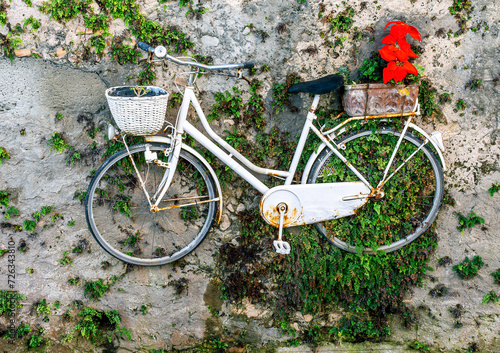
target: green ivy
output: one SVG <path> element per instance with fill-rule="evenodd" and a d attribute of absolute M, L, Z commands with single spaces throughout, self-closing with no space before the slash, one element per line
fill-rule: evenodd
<path fill-rule="evenodd" d="M 105 33 L 107 33 L 109 29 L 109 20 L 108 16 L 104 13 L 101 13 L 97 15 L 93 14 L 83 14 L 83 16 L 84 22 L 86 27 L 94 31 L 102 31 Z"/>
<path fill-rule="evenodd" d="M 110 50 L 112 60 L 116 60 L 121 65 L 128 62 L 136 64 L 141 55 L 136 48 L 130 45 L 127 45 L 122 42 L 125 40 L 116 40 L 111 43 Z"/>
<path fill-rule="evenodd" d="M 115 276 L 105 281 L 101 278 L 95 281 L 90 281 L 85 284 L 84 289 L 84 296 L 91 298 L 89 299 L 97 300 L 101 298 L 105 293 L 109 292 L 111 288 L 115 283 L 118 278 L 119 277 Z"/>
<path fill-rule="evenodd" d="M 292 112 L 296 112 L 299 110 L 292 105 L 289 99 L 291 95 L 288 91 L 289 87 L 301 81 L 296 73 L 289 73 L 286 78 L 286 82 L 282 84 L 275 83 L 273 86 L 273 97 L 274 99 L 271 105 L 277 115 L 280 111 L 284 111 L 286 105 Z"/>
<path fill-rule="evenodd" d="M 137 79 L 137 83 L 140 85 L 149 85 L 153 83 L 153 82 L 157 77 L 154 71 L 153 70 L 153 64 L 148 62 L 143 62 L 142 66 L 143 70 L 140 71 Z"/>
<path fill-rule="evenodd" d="M 459 221 L 459 226 L 457 226 L 457 229 L 461 231 L 462 235 L 465 229 L 474 227 L 477 224 L 484 224 L 485 220 L 482 218 L 476 215 L 474 211 L 471 210 L 467 218 L 466 216 L 465 216 L 460 213 L 456 213 L 458 217 Z"/>
<path fill-rule="evenodd" d="M 50 15 L 50 17 L 57 21 L 65 23 L 74 18 L 81 12 L 86 12 L 92 0 L 50 0 L 48 1 L 44 1 L 39 9 L 42 12 Z"/>
<path fill-rule="evenodd" d="M 36 222 L 33 220 L 25 220 L 23 221 L 24 225 L 24 229 L 29 232 L 32 233 L 33 233 L 36 227 Z"/>
<path fill-rule="evenodd" d="M 492 187 L 488 189 L 489 192 L 491 197 L 493 197 L 496 192 L 500 191 L 500 181 L 495 182 L 497 183 L 492 184 Z"/>
<path fill-rule="evenodd" d="M 485 265 L 480 256 L 475 256 L 471 262 L 466 256 L 463 262 L 458 264 L 453 267 L 453 271 L 457 272 L 458 276 L 462 279 L 468 280 L 476 276 L 481 268 Z"/>
<path fill-rule="evenodd" d="M 98 54 L 98 57 L 103 57 L 104 53 L 104 51 L 107 46 L 106 40 L 104 39 L 104 35 L 101 35 L 97 36 L 93 36 L 90 40 L 90 46 L 94 47 L 94 51 L 97 56 Z"/>
<path fill-rule="evenodd" d="M 337 31 L 340 32 L 348 32 L 352 26 L 355 21 L 352 17 L 355 15 L 355 11 L 352 7 L 348 6 L 346 9 L 341 12 L 334 17 L 330 19 L 331 27 L 331 32 L 334 33 Z"/>
<path fill-rule="evenodd" d="M 41 22 L 35 18 L 31 15 L 30 17 L 24 20 L 23 21 L 22 29 L 25 30 L 27 26 L 31 25 L 32 30 L 30 31 L 32 32 L 36 32 L 41 26 Z"/>
<path fill-rule="evenodd" d="M 113 339 L 112 333 L 117 334 L 119 338 L 124 334 L 130 341 L 132 338 L 130 332 L 130 330 L 125 327 L 118 327 L 121 323 L 121 316 L 116 310 L 108 311 L 99 311 L 95 309 L 87 307 L 80 311 L 77 315 L 81 318 L 73 329 L 71 334 L 67 336 L 69 342 L 73 337 L 73 333 L 77 332 L 81 334 L 82 337 L 90 341 L 94 344 L 107 342 L 110 343 Z"/>
<path fill-rule="evenodd" d="M 396 252 L 360 255 L 344 252 L 330 245 L 323 239 L 319 239 L 315 230 L 311 226 L 303 227 L 298 237 L 291 234 L 287 237 L 293 249 L 283 262 L 281 269 L 278 273 L 280 299 L 278 307 L 285 311 L 301 310 L 307 312 L 317 312 L 324 309 L 329 305 L 341 305 L 350 310 L 357 311 L 373 310 L 371 311 L 399 310 L 403 308 L 402 299 L 406 291 L 412 286 L 421 282 L 428 269 L 425 263 L 428 258 L 437 247 L 437 240 L 435 234 L 428 232 L 409 245 Z M 296 271 L 306 267 L 308 271 Z"/>
<path fill-rule="evenodd" d="M 12 64 L 14 57 L 15 59 L 15 50 L 16 50 L 23 45 L 23 43 L 20 37 L 16 36 L 16 33 L 12 31 L 9 31 L 6 36 L 0 33 L 0 46 L 3 50 L 4 55 L 8 57 L 10 57 L 9 58 Z"/>
<path fill-rule="evenodd" d="M 0 25 L 5 26 L 7 22 L 6 11 L 7 6 L 4 0 L 0 0 Z"/>
<path fill-rule="evenodd" d="M 30 348 L 34 348 L 41 347 L 47 344 L 48 342 L 47 340 L 42 338 L 42 333 L 43 335 L 44 330 L 43 328 L 39 328 L 37 332 L 39 333 L 36 333 L 32 334 L 28 340 L 28 347 Z"/>
<path fill-rule="evenodd" d="M 489 303 L 489 302 L 498 303 L 500 302 L 500 296 L 493 290 L 489 292 L 484 296 L 482 301 L 483 305 L 485 305 Z"/>
<path fill-rule="evenodd" d="M 450 14 L 455 15 L 460 12 L 463 12 L 468 13 L 472 12 L 474 8 L 472 5 L 472 1 L 470 0 L 453 0 L 453 4 L 449 8 Z"/>
<path fill-rule="evenodd" d="M 61 134 L 55 132 L 52 134 L 52 138 L 48 140 L 48 145 L 51 151 L 53 149 L 55 154 L 65 152 L 69 147 L 69 146 L 65 141 Z"/>
<path fill-rule="evenodd" d="M 423 80 L 420 85 L 419 90 L 419 95 L 418 97 L 421 109 L 422 115 L 430 117 L 437 112 L 438 112 L 437 107 L 436 100 L 435 96 L 437 91 L 436 89 L 432 87 L 430 81 L 426 80 Z"/>
<path fill-rule="evenodd" d="M 370 59 L 365 60 L 359 70 L 360 78 L 360 82 L 381 82 L 382 80 L 383 60 L 377 56 Z"/>
<path fill-rule="evenodd" d="M 26 300 L 26 297 L 24 295 L 17 292 L 4 290 L 0 290 L 0 316 L 6 313 L 10 318 L 16 310 L 23 307 L 20 301 L 22 300 Z"/>
<path fill-rule="evenodd" d="M 19 213 L 18 209 L 13 206 L 10 206 L 7 190 L 0 190 L 0 205 L 2 205 L 6 207 L 5 213 L 4 216 L 5 220 L 10 220 L 11 216 L 15 216 L 19 215 Z"/>
<path fill-rule="evenodd" d="M 266 125 L 266 121 L 264 115 L 265 108 L 264 104 L 264 100 L 262 96 L 258 92 L 258 91 L 262 84 L 262 81 L 255 79 L 251 82 L 250 90 L 251 96 L 244 109 L 243 122 L 248 126 L 254 126 L 257 131 L 264 131 Z"/>
<path fill-rule="evenodd" d="M 231 116 L 235 118 L 239 118 L 241 113 L 240 112 L 242 105 L 242 98 L 238 95 L 242 92 L 235 87 L 232 87 L 233 92 L 237 94 L 233 96 L 230 92 L 226 91 L 223 93 L 218 92 L 214 96 L 215 100 L 215 104 L 211 108 L 210 112 L 207 116 L 207 119 L 209 122 L 222 116 L 222 115 Z"/>
<path fill-rule="evenodd" d="M 48 321 L 48 317 L 51 313 L 51 306 L 53 305 L 48 305 L 46 301 L 46 298 L 35 304 L 36 311 L 38 316 L 42 316 L 44 320 L 44 321 Z"/>
<path fill-rule="evenodd" d="M 372 321 L 365 321 L 356 317 L 349 318 L 345 317 L 340 319 L 338 327 L 333 327 L 329 333 L 335 335 L 339 341 L 358 342 L 378 340 L 390 335 L 391 331 L 389 326 L 376 327 Z"/>
<path fill-rule="evenodd" d="M 31 330 L 30 326 L 27 324 L 22 324 L 18 325 L 13 336 L 15 336 L 15 338 L 22 338 L 26 336 Z M 10 332 L 6 335 L 9 337 L 12 337 L 11 333 Z"/>

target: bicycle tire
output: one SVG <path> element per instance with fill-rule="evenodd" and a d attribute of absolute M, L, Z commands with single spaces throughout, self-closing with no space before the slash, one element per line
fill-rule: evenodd
<path fill-rule="evenodd" d="M 135 172 L 126 149 L 123 149 L 107 159 L 96 172 L 89 185 L 86 196 L 85 205 L 86 218 L 90 232 L 101 247 L 111 255 L 126 263 L 143 266 L 157 266 L 177 261 L 192 252 L 205 238 L 214 222 L 217 206 L 217 201 L 198 204 L 198 200 L 211 200 L 217 198 L 216 186 L 208 170 L 198 158 L 185 150 L 181 150 L 179 161 L 170 187 L 159 207 L 172 206 L 180 206 L 195 202 L 195 205 L 179 207 L 153 213 Z M 166 169 L 154 163 L 146 163 L 144 156 L 146 145 L 150 145 L 150 151 L 158 153 L 158 159 L 167 162 L 167 158 L 162 152 L 170 146 L 167 144 L 150 143 L 130 146 L 129 149 L 151 198 Z"/>
<path fill-rule="evenodd" d="M 411 158 L 384 186 L 385 196 L 378 202 L 371 199 L 352 216 L 315 224 L 316 229 L 332 244 L 348 252 L 355 252 L 359 248 L 365 253 L 373 253 L 377 251 L 391 252 L 399 249 L 415 240 L 428 229 L 435 219 L 440 208 L 444 192 L 444 181 L 442 167 L 432 150 L 426 145 Z M 383 128 L 377 131 L 363 130 L 345 136 L 338 141 L 338 145 L 347 147 L 341 152 L 365 177 L 374 187 L 378 185 L 400 134 L 389 128 Z M 306 183 L 359 181 L 352 171 L 326 147 L 315 159 Z M 416 135 L 406 132 L 388 175 L 392 173 L 404 160 L 423 143 Z"/>

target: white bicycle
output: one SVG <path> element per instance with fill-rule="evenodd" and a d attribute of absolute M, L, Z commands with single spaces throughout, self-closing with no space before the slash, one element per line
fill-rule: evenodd
<path fill-rule="evenodd" d="M 212 167 L 197 151 L 183 142 L 185 135 L 190 136 L 209 151 L 261 193 L 260 213 L 266 222 L 278 228 L 278 239 L 273 242 L 276 252 L 283 254 L 290 253 L 290 245 L 281 238 L 283 228 L 314 223 L 319 232 L 333 245 L 350 252 L 394 251 L 412 242 L 427 230 L 437 216 L 444 194 L 442 141 L 438 132 L 429 135 L 410 121 L 412 117 L 419 114 L 419 110 L 404 115 L 408 117 L 400 132 L 387 126 L 388 120 L 402 114 L 350 118 L 328 131 L 314 125 L 320 95 L 333 91 L 343 85 L 342 76 L 330 75 L 315 81 L 300 83 L 290 87 L 289 92 L 305 92 L 314 95 L 312 106 L 305 119 L 305 123 L 288 171 L 260 168 L 249 161 L 212 130 L 194 93 L 194 83 L 200 71 L 190 72 L 175 126 L 170 126 L 168 136 L 156 135 L 145 136 L 145 143 L 128 146 L 125 138 L 126 132 L 122 131 L 122 138 L 125 148 L 107 159 L 96 172 L 88 188 L 85 203 L 86 217 L 90 231 L 98 243 L 111 255 L 127 263 L 145 266 L 161 265 L 178 260 L 191 252 L 204 240 L 215 220 L 220 221 L 223 203 L 220 184 Z M 238 70 L 238 78 L 244 68 L 252 68 L 255 64 L 247 63 L 210 66 L 169 56 L 163 46 L 154 48 L 139 42 L 139 47 L 160 59 L 204 70 Z M 322 144 L 307 162 L 300 184 L 292 184 L 308 135 L 311 131 L 322 140 Z M 215 143 L 187 121 L 189 106 L 193 106 L 206 132 Z M 283 185 L 271 188 L 267 187 L 254 173 L 285 179 Z M 118 138 L 116 130 L 110 125 L 109 138 Z M 363 123 L 377 121 L 377 126 L 367 129 Z"/>

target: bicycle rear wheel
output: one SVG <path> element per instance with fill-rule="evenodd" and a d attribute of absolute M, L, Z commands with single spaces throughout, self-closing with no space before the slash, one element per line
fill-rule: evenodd
<path fill-rule="evenodd" d="M 381 250 L 387 252 L 395 251 L 415 240 L 428 229 L 436 217 L 441 204 L 444 192 L 443 172 L 440 164 L 433 152 L 428 146 L 424 146 L 383 186 L 384 195 L 380 200 L 370 199 L 364 206 L 357 210 L 355 215 L 316 224 L 317 230 L 332 244 L 346 251 L 354 252 L 361 247 L 366 254 Z M 362 130 L 346 136 L 339 140 L 338 145 L 347 147 L 341 152 L 375 188 L 382 178 L 387 164 L 401 134 L 387 127 L 377 131 Z M 308 177 L 308 183 L 325 183 L 359 181 L 352 171 L 326 147 L 316 159 Z M 388 176 L 407 158 L 424 143 L 416 136 L 407 132 L 389 171 Z"/>
<path fill-rule="evenodd" d="M 176 261 L 190 253 L 204 240 L 212 225 L 216 214 L 217 202 L 213 201 L 216 197 L 216 187 L 208 170 L 199 159 L 186 151 L 182 150 L 172 183 L 158 208 L 174 206 L 172 208 L 154 213 L 150 211 L 150 205 L 144 193 L 127 151 L 123 149 L 106 160 L 97 171 L 88 188 L 85 203 L 86 216 L 89 229 L 96 240 L 103 249 L 113 256 L 127 263 L 144 266 L 162 265 Z M 144 156 L 146 143 L 129 147 L 132 157 L 139 171 L 150 197 L 154 195 L 166 169 L 154 163 L 147 163 Z M 162 151 L 170 146 L 164 144 L 150 143 L 150 151 L 158 153 L 158 159 L 168 162 Z"/>

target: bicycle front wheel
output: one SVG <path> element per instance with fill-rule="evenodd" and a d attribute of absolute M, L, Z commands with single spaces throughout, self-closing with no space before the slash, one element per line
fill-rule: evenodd
<path fill-rule="evenodd" d="M 131 162 L 133 158 L 149 196 L 153 197 L 164 174 L 166 169 L 154 163 L 148 163 L 145 159 L 146 143 L 129 147 L 131 155 L 124 149 L 107 159 L 95 174 L 88 188 L 85 203 L 86 218 L 91 233 L 102 248 L 113 256 L 127 263 L 143 266 L 154 266 L 173 262 L 189 254 L 204 240 L 214 221 L 217 206 L 215 185 L 210 173 L 200 160 L 185 150 L 181 150 L 179 161 L 173 179 L 172 183 L 158 208 L 167 208 L 153 213 L 150 209 L 150 203 L 141 186 L 140 180 Z M 169 146 L 164 144 L 149 143 L 150 151 L 157 153 L 160 160 L 168 161 L 163 152 Z"/>
<path fill-rule="evenodd" d="M 436 217 L 441 204 L 444 192 L 444 187 L 442 167 L 431 149 L 427 146 L 420 148 L 423 143 L 419 138 L 410 133 L 406 133 L 389 171 L 389 176 L 413 153 L 417 151 L 408 161 L 383 187 L 384 196 L 379 199 L 369 199 L 365 205 L 356 211 L 355 215 L 316 224 L 317 230 L 332 244 L 346 251 L 353 252 L 360 248 L 366 253 L 381 251 L 389 252 L 397 250 L 415 240 L 428 229 Z M 383 176 L 385 169 L 400 136 L 400 133 L 388 128 L 377 131 L 362 130 L 344 137 L 337 142 L 341 147 L 346 146 L 342 152 L 347 159 L 370 183 L 373 187 L 377 187 Z M 359 181 L 353 172 L 329 149 L 324 149 L 317 158 L 308 177 L 308 183 L 325 183 Z"/>

